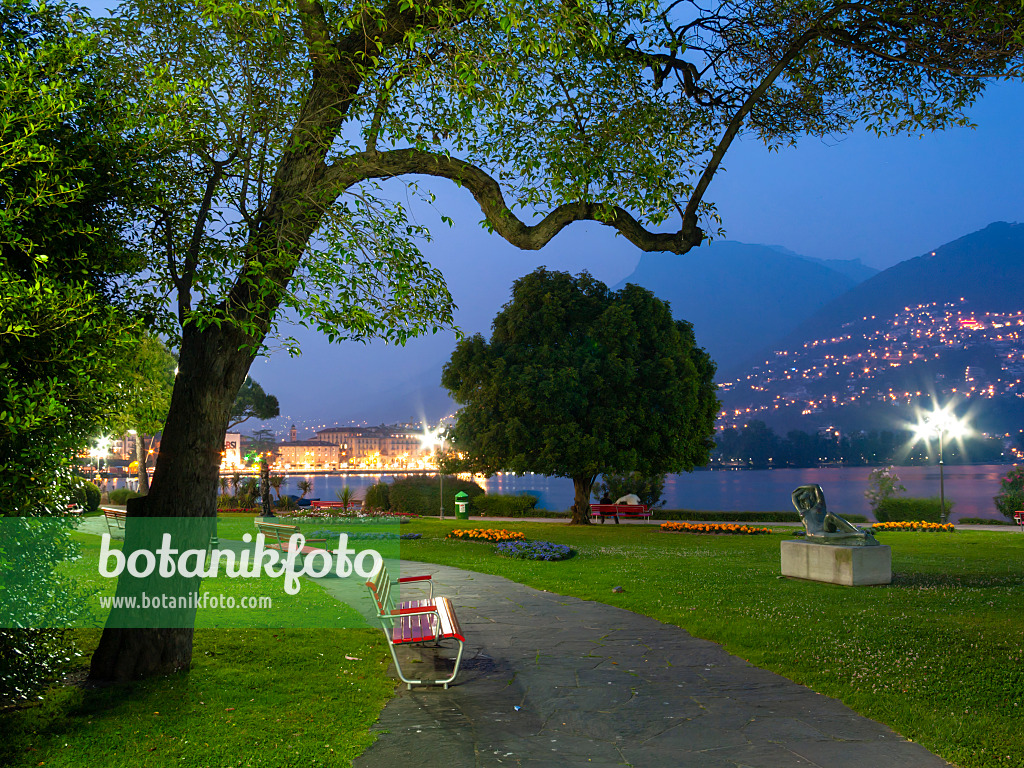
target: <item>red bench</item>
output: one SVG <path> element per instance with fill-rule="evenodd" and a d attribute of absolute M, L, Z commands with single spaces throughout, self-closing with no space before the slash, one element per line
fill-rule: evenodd
<path fill-rule="evenodd" d="M 464 648 L 465 639 L 450 601 L 447 597 L 433 597 L 433 585 L 430 575 L 400 578 L 397 583 L 429 582 L 430 593 L 426 599 L 409 601 L 398 601 L 393 593 L 392 582 L 383 563 L 370 577 L 366 584 L 372 598 L 400 678 L 410 690 L 413 685 L 435 684 L 447 688 L 458 673 Z M 433 681 L 407 678 L 403 672 L 395 648 L 399 645 L 432 643 L 439 646 L 441 639 L 455 639 L 459 647 L 452 674 L 447 678 Z"/>
<path fill-rule="evenodd" d="M 313 500 L 309 503 L 312 509 L 345 509 L 344 503 L 340 501 L 329 501 Z M 361 505 L 360 503 L 353 499 L 348 503 L 348 509 L 353 509 Z"/>
<path fill-rule="evenodd" d="M 644 505 L 606 504 L 597 504 L 591 504 L 591 512 L 592 516 L 600 516 L 602 524 L 605 522 L 605 518 L 610 516 L 614 518 L 617 525 L 620 517 L 649 519 L 652 516 L 650 510 Z"/>

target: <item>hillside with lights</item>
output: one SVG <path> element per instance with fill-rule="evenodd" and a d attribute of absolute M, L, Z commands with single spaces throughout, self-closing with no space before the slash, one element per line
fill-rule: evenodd
<path fill-rule="evenodd" d="M 877 275 L 827 305 L 743 374 L 720 382 L 720 428 L 740 427 L 754 420 L 762 421 L 781 433 L 791 429 L 813 432 L 831 429 L 847 432 L 906 429 L 919 421 L 920 413 L 950 406 L 978 432 L 1006 438 L 1008 445 L 1017 443 L 1024 417 L 1024 225 L 996 224 Z"/>

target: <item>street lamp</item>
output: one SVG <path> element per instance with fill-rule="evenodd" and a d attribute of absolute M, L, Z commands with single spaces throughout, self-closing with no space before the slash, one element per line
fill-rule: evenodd
<path fill-rule="evenodd" d="M 940 478 L 940 520 L 944 525 L 947 521 L 944 491 L 944 439 L 947 435 L 955 439 L 963 436 L 966 432 L 966 425 L 957 418 L 955 413 L 947 408 L 938 409 L 927 415 L 919 415 L 919 420 L 915 429 L 915 437 L 926 443 L 933 436 L 937 436 L 939 450 L 938 463 Z"/>
<path fill-rule="evenodd" d="M 424 433 L 419 438 L 421 445 L 425 448 L 433 450 L 437 449 L 439 456 L 443 449 L 444 443 L 447 433 L 442 424 L 434 430 L 429 430 L 425 429 Z M 439 503 L 439 519 L 444 519 L 443 490 L 443 471 L 438 464 L 440 502 Z"/>

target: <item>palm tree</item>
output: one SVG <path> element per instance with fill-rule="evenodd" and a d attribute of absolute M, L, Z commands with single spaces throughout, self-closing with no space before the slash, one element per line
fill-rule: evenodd
<path fill-rule="evenodd" d="M 280 475 L 271 475 L 269 479 L 269 485 L 274 491 L 279 504 L 281 500 L 281 489 L 284 479 L 284 477 Z"/>
<path fill-rule="evenodd" d="M 312 483 L 307 480 L 300 480 L 297 484 L 298 491 L 299 489 L 301 493 L 300 498 L 305 498 L 306 494 L 312 490 Z"/>
<path fill-rule="evenodd" d="M 354 494 L 349 486 L 345 485 L 342 489 L 336 492 L 336 497 L 342 502 L 344 511 L 347 511 L 354 499 Z"/>

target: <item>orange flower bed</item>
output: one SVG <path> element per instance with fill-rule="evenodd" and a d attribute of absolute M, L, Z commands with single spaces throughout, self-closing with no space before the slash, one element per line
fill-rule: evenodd
<path fill-rule="evenodd" d="M 917 522 L 904 521 L 898 522 L 875 523 L 872 527 L 872 531 L 919 531 L 942 532 L 952 532 L 955 530 L 954 525 L 950 523 L 944 524 L 939 524 L 921 521 Z"/>
<path fill-rule="evenodd" d="M 468 540 L 476 540 L 494 542 L 493 543 L 517 540 L 525 540 L 525 535 L 521 532 L 515 532 L 502 529 L 474 529 L 455 529 L 448 533 L 446 538 Z"/>
<path fill-rule="evenodd" d="M 670 521 L 659 526 L 664 530 L 678 532 L 704 534 L 724 534 L 747 535 L 768 534 L 772 533 L 771 529 L 763 527 L 757 527 L 735 524 L 708 524 L 704 523 L 694 524 Z"/>

